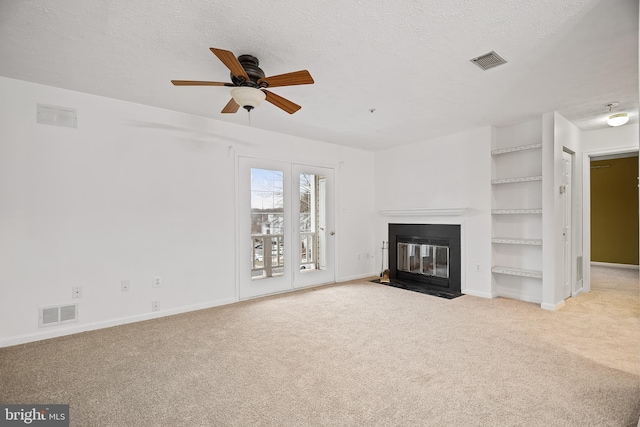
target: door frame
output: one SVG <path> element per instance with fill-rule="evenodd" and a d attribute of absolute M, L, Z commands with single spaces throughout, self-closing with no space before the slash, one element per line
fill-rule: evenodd
<path fill-rule="evenodd" d="M 563 233 L 568 234 L 564 237 L 563 246 L 563 254 L 564 262 L 563 285 L 562 294 L 564 299 L 574 296 L 576 279 L 574 266 L 573 262 L 575 258 L 574 241 L 573 199 L 574 167 L 575 153 L 567 148 L 563 146 L 562 158 L 565 163 L 565 155 L 568 156 L 569 166 L 568 174 L 566 168 L 566 162 L 563 168 L 563 185 L 564 191 L 562 195 L 563 201 Z M 569 281 L 568 290 L 564 288 L 567 279 Z"/>

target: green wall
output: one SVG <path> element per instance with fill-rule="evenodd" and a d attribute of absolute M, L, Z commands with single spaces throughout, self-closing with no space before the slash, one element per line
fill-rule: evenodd
<path fill-rule="evenodd" d="M 638 265 L 639 258 L 638 239 L 639 228 L 638 209 L 638 156 L 618 159 L 591 161 L 591 261 L 601 262 Z"/>

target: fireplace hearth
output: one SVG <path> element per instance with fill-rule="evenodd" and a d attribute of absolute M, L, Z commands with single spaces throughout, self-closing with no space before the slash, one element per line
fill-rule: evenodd
<path fill-rule="evenodd" d="M 389 241 L 388 262 L 390 273 L 391 286 L 444 297 L 451 298 L 461 295 L 461 238 L 460 225 L 438 224 L 389 224 Z"/>

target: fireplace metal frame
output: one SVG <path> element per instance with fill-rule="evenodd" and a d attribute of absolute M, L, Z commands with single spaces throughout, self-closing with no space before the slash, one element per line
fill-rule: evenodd
<path fill-rule="evenodd" d="M 390 280 L 422 287 L 428 290 L 459 294 L 461 290 L 461 225 L 439 224 L 393 224 L 389 223 L 389 248 L 388 252 L 389 260 Z M 397 270 L 397 248 L 399 242 L 423 244 L 445 245 L 449 247 L 449 279 L 434 276 L 430 276 Z"/>

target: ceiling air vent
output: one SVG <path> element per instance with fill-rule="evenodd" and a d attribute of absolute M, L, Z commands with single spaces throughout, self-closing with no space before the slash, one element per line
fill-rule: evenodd
<path fill-rule="evenodd" d="M 77 128 L 77 109 L 41 104 L 37 104 L 37 123 L 70 127 Z"/>
<path fill-rule="evenodd" d="M 495 67 L 499 65 L 506 64 L 504 63 L 508 62 L 498 55 L 494 50 L 488 53 L 475 58 L 471 59 L 471 63 L 472 62 L 482 69 L 485 70 Z"/>

